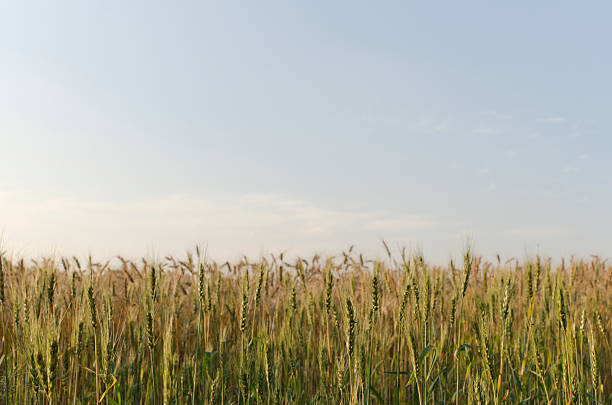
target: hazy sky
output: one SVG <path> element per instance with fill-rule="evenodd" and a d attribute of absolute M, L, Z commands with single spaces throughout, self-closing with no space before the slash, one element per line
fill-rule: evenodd
<path fill-rule="evenodd" d="M 4 249 L 17 254 L 61 254 L 130 255 L 179 253 L 199 242 L 215 257 L 274 252 L 336 252 L 355 243 L 362 251 L 377 252 L 383 237 L 393 246 L 421 247 L 427 257 L 441 261 L 460 250 L 470 235 L 478 253 L 523 256 L 536 253 L 552 255 L 612 255 L 612 77 L 610 2 L 455 2 L 410 4 L 406 2 L 203 2 L 105 1 L 35 2 L 17 1 L 0 4 L 0 229 Z"/>

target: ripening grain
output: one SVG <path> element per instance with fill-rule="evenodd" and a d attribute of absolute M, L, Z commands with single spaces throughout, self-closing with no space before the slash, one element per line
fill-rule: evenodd
<path fill-rule="evenodd" d="M 73 259 L 28 261 L 3 258 L 0 274 L 2 352 L 0 360 L 0 403 L 21 404 L 317 404 L 585 404 L 608 403 L 612 400 L 612 359 L 609 341 L 612 298 L 612 267 L 596 258 L 589 261 L 572 260 L 551 268 L 549 259 L 535 258 L 529 262 L 486 263 L 466 251 L 463 262 L 441 267 L 431 266 L 419 255 L 371 261 L 349 251 L 337 257 L 284 260 L 283 256 L 221 264 L 202 259 L 198 250 L 184 259 L 169 257 L 160 263 L 120 261 L 113 265 Z"/>

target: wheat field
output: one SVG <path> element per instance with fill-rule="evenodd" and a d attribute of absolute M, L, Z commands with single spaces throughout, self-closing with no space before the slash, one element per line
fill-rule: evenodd
<path fill-rule="evenodd" d="M 466 250 L 462 262 L 434 267 L 420 255 L 400 252 L 380 260 L 368 260 L 351 249 L 334 257 L 286 258 L 281 255 L 263 257 L 254 263 L 245 258 L 232 264 L 209 261 L 198 248 L 183 258 L 168 257 L 156 262 L 119 259 L 103 263 L 73 258 L 28 260 L 3 258 L 0 274 L 1 317 L 0 404 L 519 404 L 610 404 L 612 388 L 612 358 L 609 340 L 612 297 L 612 267 L 597 257 L 556 261 L 546 258 L 487 262 Z"/>

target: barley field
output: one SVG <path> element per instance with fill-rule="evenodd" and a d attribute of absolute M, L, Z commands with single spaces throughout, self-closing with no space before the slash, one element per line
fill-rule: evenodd
<path fill-rule="evenodd" d="M 118 259 L 104 263 L 74 258 L 27 260 L 3 258 L 0 275 L 1 317 L 0 404 L 527 404 L 603 404 L 612 401 L 612 362 L 610 337 L 612 267 L 599 258 L 560 260 L 544 258 L 487 262 L 466 250 L 461 261 L 442 266 L 430 265 L 421 255 L 402 252 L 372 261 L 350 250 L 333 257 L 287 258 L 282 255 L 263 257 L 254 263 L 245 258 L 234 263 L 208 261 L 198 248 L 183 258 L 169 257 L 157 262 Z"/>

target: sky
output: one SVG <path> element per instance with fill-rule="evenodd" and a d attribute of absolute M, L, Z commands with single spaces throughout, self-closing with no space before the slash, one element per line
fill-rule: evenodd
<path fill-rule="evenodd" d="M 1 2 L 0 9 L 0 235 L 2 250 L 16 256 L 92 254 L 98 257 L 180 254 L 200 243 L 214 259 L 284 252 L 296 255 L 338 253 L 351 245 L 368 254 L 380 255 L 383 237 L 395 252 L 401 247 L 422 251 L 432 261 L 444 262 L 470 242 L 478 254 L 503 257 L 612 255 L 612 115 L 611 2 L 521 1 L 504 4 L 486 1 L 441 2 L 339 2 L 70 1 L 58 2 Z"/>

